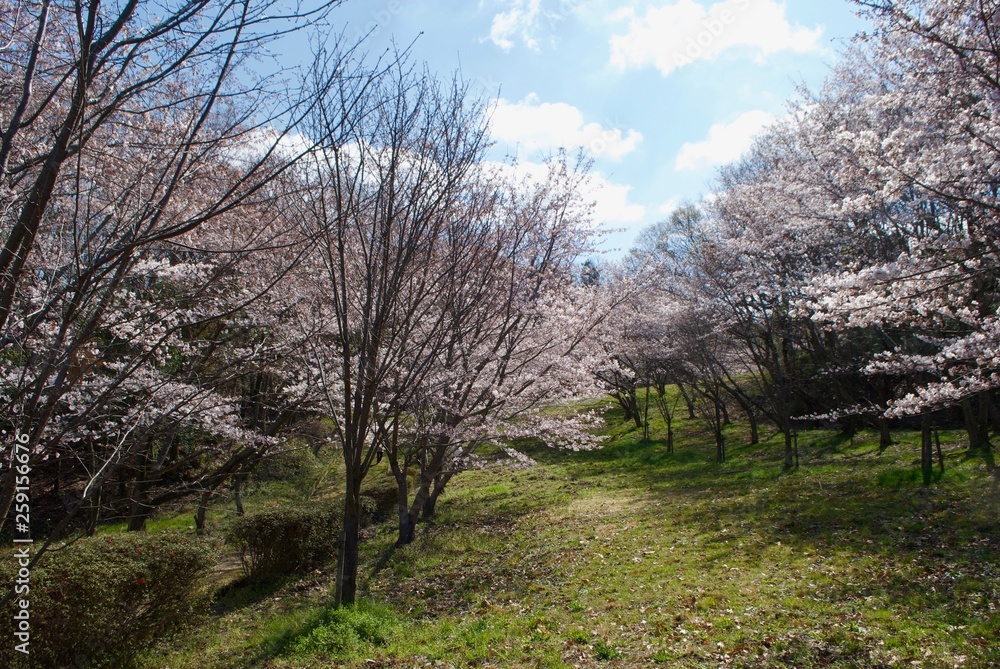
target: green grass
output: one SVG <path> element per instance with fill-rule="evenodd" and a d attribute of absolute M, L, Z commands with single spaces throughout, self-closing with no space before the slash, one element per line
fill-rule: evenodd
<path fill-rule="evenodd" d="M 602 451 L 559 453 L 537 446 L 527 448 L 540 465 L 530 470 L 471 472 L 456 478 L 439 504 L 439 518 L 421 527 L 415 544 L 393 551 L 394 529 L 391 523 L 368 529 L 363 546 L 362 605 L 348 612 L 331 611 L 332 575 L 326 572 L 249 593 L 231 585 L 220 600 L 211 623 L 184 638 L 166 642 L 148 662 L 149 668 L 378 666 L 531 667 L 828 667 L 987 667 L 1000 665 L 1000 526 L 997 489 L 977 458 L 967 456 L 959 433 L 942 433 L 947 469 L 930 488 L 920 485 L 918 434 L 899 433 L 898 444 L 879 454 L 877 435 L 862 433 L 851 439 L 821 431 L 800 434 L 801 468 L 782 471 L 780 437 L 747 447 L 744 425 L 728 427 L 729 461 L 714 463 L 714 446 L 700 421 L 678 421 L 675 454 L 667 455 L 662 440 L 647 440 L 609 410 L 609 441 Z M 246 505 L 271 503 L 264 485 Z"/>

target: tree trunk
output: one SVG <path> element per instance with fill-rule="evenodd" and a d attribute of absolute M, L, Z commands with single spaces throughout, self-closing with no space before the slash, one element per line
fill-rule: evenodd
<path fill-rule="evenodd" d="M 795 464 L 795 456 L 792 431 L 789 425 L 786 424 L 781 426 L 781 430 L 784 437 L 784 451 L 783 466 L 786 471 L 794 468 Z"/>
<path fill-rule="evenodd" d="M 683 399 L 687 408 L 689 420 L 694 420 L 696 417 L 695 405 L 692 399 L 684 389 L 682 384 L 678 383 L 677 388 Z"/>
<path fill-rule="evenodd" d="M 87 518 L 85 524 L 85 532 L 87 536 L 92 536 L 96 533 L 96 529 L 100 516 L 101 496 L 101 488 L 98 488 L 91 498 L 87 511 Z"/>
<path fill-rule="evenodd" d="M 145 531 L 147 519 L 152 509 L 148 503 L 148 492 L 146 458 L 145 453 L 136 452 L 134 462 L 136 477 L 131 486 L 130 500 L 127 521 L 127 531 Z"/>
<path fill-rule="evenodd" d="M 11 506 L 15 497 L 16 487 L 16 472 L 12 469 L 6 469 L 3 487 L 0 491 L 0 519 L 0 530 L 4 526 Z"/>
<path fill-rule="evenodd" d="M 643 431 L 643 441 L 649 441 L 650 437 L 649 412 L 650 401 L 648 384 L 645 389 L 645 400 L 643 410 L 643 414 L 641 422 L 641 426 Z"/>
<path fill-rule="evenodd" d="M 204 532 L 208 505 L 212 495 L 212 488 L 204 492 L 199 502 L 195 517 L 196 532 L 200 534 Z"/>
<path fill-rule="evenodd" d="M 998 406 L 997 395 L 996 391 L 984 394 L 988 398 L 989 408 L 993 429 L 995 432 L 1000 433 L 1000 406 Z"/>
<path fill-rule="evenodd" d="M 131 502 L 127 523 L 127 531 L 131 532 L 146 531 L 146 524 L 150 510 L 147 504 L 137 498 L 133 498 Z"/>
<path fill-rule="evenodd" d="M 750 428 L 751 445 L 756 445 L 760 443 L 759 432 L 759 421 L 756 412 L 751 409 L 746 410 Z"/>
<path fill-rule="evenodd" d="M 338 553 L 336 588 L 334 603 L 337 607 L 354 604 L 356 599 L 360 533 L 360 480 L 349 477 L 344 504 L 344 510 L 342 522 L 342 536 Z"/>
<path fill-rule="evenodd" d="M 989 445 L 988 430 L 988 423 L 982 420 L 983 414 L 983 403 L 980 398 L 976 398 L 979 403 L 979 407 L 976 406 L 973 398 L 967 397 L 961 401 L 962 412 L 969 441 L 969 449 L 972 451 L 982 451 L 988 449 Z"/>
<path fill-rule="evenodd" d="M 888 420 L 884 416 L 880 416 L 877 420 L 880 435 L 879 449 L 881 453 L 895 442 L 893 442 Z"/>
<path fill-rule="evenodd" d="M 245 512 L 244 509 L 242 495 L 242 483 L 247 474 L 236 474 L 234 477 L 234 496 L 236 512 L 237 516 L 243 516 Z"/>
<path fill-rule="evenodd" d="M 415 538 L 416 519 L 409 509 L 405 502 L 398 510 L 398 533 L 396 546 L 401 547 L 409 544 L 413 542 Z"/>
<path fill-rule="evenodd" d="M 399 469 L 399 473 L 396 477 L 397 485 L 397 499 L 398 533 L 396 545 L 401 547 L 410 544 L 415 538 L 416 517 L 409 505 L 409 487 L 406 472 Z"/>
<path fill-rule="evenodd" d="M 921 465 L 923 485 L 927 486 L 931 484 L 933 475 L 933 443 L 930 419 L 926 414 L 921 420 Z"/>
<path fill-rule="evenodd" d="M 726 460 L 724 436 L 722 429 L 723 425 L 722 402 L 716 397 L 715 404 L 715 416 L 714 429 L 717 451 L 717 462 L 722 463 Z"/>
<path fill-rule="evenodd" d="M 424 503 L 421 515 L 421 519 L 426 521 L 434 517 L 436 510 L 436 504 L 453 474 L 451 472 L 442 474 L 435 478 L 434 486 Z"/>
<path fill-rule="evenodd" d="M 630 420 L 634 422 L 637 429 L 643 428 L 641 414 L 638 406 L 638 402 L 635 390 L 631 390 L 617 393 L 617 399 L 624 412 L 626 420 Z"/>
<path fill-rule="evenodd" d="M 945 465 L 944 458 L 941 446 L 940 436 L 938 431 L 936 428 L 934 431 L 934 438 L 936 449 L 937 455 L 939 462 L 940 471 L 942 475 L 945 470 Z"/>
<path fill-rule="evenodd" d="M 888 419 L 884 416 L 892 396 L 892 389 L 888 378 L 883 376 L 877 376 L 875 381 L 877 400 L 877 406 L 880 412 L 876 419 L 876 424 L 880 434 L 879 451 L 881 453 L 894 443 L 891 434 Z"/>

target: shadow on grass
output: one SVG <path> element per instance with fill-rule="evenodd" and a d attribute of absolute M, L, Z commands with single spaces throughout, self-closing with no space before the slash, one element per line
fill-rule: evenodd
<path fill-rule="evenodd" d="M 743 558 L 765 564 L 768 553 L 776 545 L 820 555 L 847 555 L 867 571 L 855 583 L 834 585 L 827 595 L 846 601 L 866 597 L 962 625 L 968 624 L 971 609 L 982 613 L 977 633 L 985 639 L 1000 630 L 1000 616 L 987 605 L 997 599 L 992 586 L 1000 580 L 1000 494 L 985 471 L 981 456 L 971 455 L 959 445 L 956 435 L 950 435 L 944 473 L 935 468 L 933 485 L 923 487 L 917 433 L 899 433 L 899 443 L 881 452 L 876 437 L 867 433 L 853 438 L 829 432 L 811 432 L 800 440 L 800 468 L 786 472 L 782 466 L 783 443 L 779 435 L 758 445 L 730 444 L 728 462 L 716 463 L 710 437 L 695 420 L 681 422 L 674 454 L 668 454 L 663 440 L 644 441 L 628 426 L 612 425 L 615 442 L 608 448 L 583 454 L 531 453 L 538 460 L 562 465 L 574 479 L 609 488 L 643 490 L 646 503 L 636 512 L 639 522 L 662 520 L 668 513 L 672 522 L 684 523 L 706 539 L 702 547 L 720 560 L 732 558 L 735 545 Z"/>
<path fill-rule="evenodd" d="M 846 525 L 875 529 L 897 517 L 923 510 L 933 511 L 935 495 L 949 489 L 947 484 L 969 483 L 983 457 L 959 447 L 956 435 L 945 436 L 946 471 L 942 474 L 935 465 L 933 482 L 945 485 L 941 490 L 934 486 L 921 494 L 922 478 L 919 463 L 919 433 L 897 432 L 897 443 L 883 453 L 874 434 L 862 433 L 852 436 L 832 431 L 811 431 L 800 435 L 800 467 L 786 472 L 782 466 L 783 444 L 781 434 L 773 434 L 755 446 L 742 442 L 743 426 L 736 424 L 727 427 L 727 462 L 717 464 L 711 436 L 699 420 L 678 420 L 675 425 L 675 450 L 669 454 L 664 439 L 643 440 L 631 422 L 625 422 L 620 408 L 613 407 L 604 412 L 611 443 L 605 448 L 583 453 L 566 453 L 547 448 L 539 442 L 522 441 L 519 447 L 538 462 L 561 465 L 574 479 L 592 481 L 606 486 L 647 489 L 653 496 L 670 497 L 678 494 L 711 498 L 753 495 L 758 499 L 748 510 L 768 516 L 771 505 L 775 516 L 809 518 L 808 528 L 818 523 L 828 526 Z M 997 500 L 997 490 L 983 492 Z M 742 509 L 725 509 L 739 514 Z M 844 501 L 846 506 L 832 502 Z"/>
<path fill-rule="evenodd" d="M 239 609 L 250 607 L 272 597 L 283 588 L 290 583 L 302 577 L 295 575 L 284 575 L 278 577 L 266 579 L 254 579 L 244 576 L 225 585 L 217 590 L 213 599 L 213 608 L 218 615 Z"/>

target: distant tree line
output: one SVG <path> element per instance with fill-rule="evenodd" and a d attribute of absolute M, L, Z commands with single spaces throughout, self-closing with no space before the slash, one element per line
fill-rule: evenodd
<path fill-rule="evenodd" d="M 993 0 L 858 2 L 874 30 L 858 37 L 818 93 L 803 92 L 786 117 L 761 133 L 746 156 L 720 170 L 710 198 L 678 208 L 669 218 L 645 231 L 626 261 L 626 272 L 643 279 L 645 288 L 617 311 L 604 335 L 608 362 L 600 377 L 638 427 L 645 421 L 640 395 L 650 388 L 662 406 L 665 385 L 676 384 L 691 415 L 702 414 L 716 436 L 719 460 L 725 457 L 723 426 L 732 407 L 748 420 L 755 443 L 763 420 L 783 434 L 785 467 L 796 465 L 795 433 L 802 425 L 835 424 L 848 433 L 868 424 L 879 430 L 883 447 L 891 444 L 893 424 L 918 427 L 923 431 L 922 467 L 929 482 L 934 462 L 932 431 L 938 426 L 965 427 L 970 448 L 983 454 L 991 470 L 990 434 L 1000 430 L 1000 198 L 1000 4 Z"/>

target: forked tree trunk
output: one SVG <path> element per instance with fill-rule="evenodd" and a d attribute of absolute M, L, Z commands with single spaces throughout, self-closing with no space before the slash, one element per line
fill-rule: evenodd
<path fill-rule="evenodd" d="M 435 479 L 432 490 L 425 500 L 421 514 L 421 520 L 427 520 L 433 518 L 436 513 L 436 505 L 447 484 L 454 474 L 450 472 L 439 474 Z"/>
<path fill-rule="evenodd" d="M 626 420 L 633 421 L 637 429 L 643 428 L 641 413 L 639 409 L 636 392 L 633 390 L 614 393 L 625 415 Z"/>
<path fill-rule="evenodd" d="M 398 528 L 396 546 L 406 546 L 415 540 L 415 531 L 418 520 L 426 520 L 432 514 L 437 497 L 451 476 L 441 474 L 448 452 L 449 440 L 440 436 L 423 454 L 430 453 L 430 458 L 422 461 L 420 474 L 412 502 L 409 499 L 409 491 L 408 470 L 401 467 L 395 454 L 391 453 L 389 458 L 390 468 L 397 482 L 397 506 Z M 432 513 L 427 515 L 428 507 Z"/>

